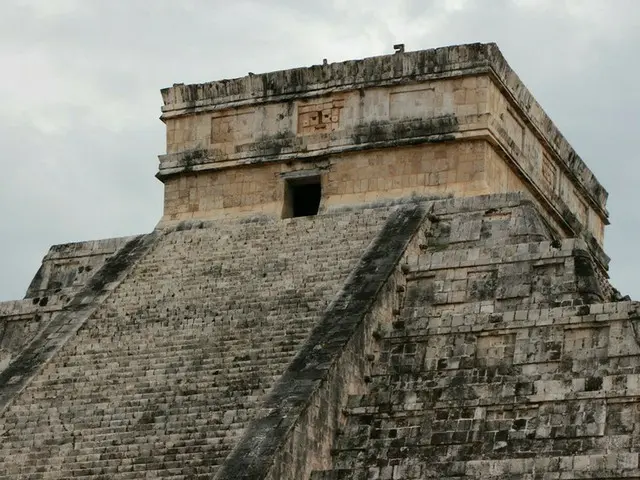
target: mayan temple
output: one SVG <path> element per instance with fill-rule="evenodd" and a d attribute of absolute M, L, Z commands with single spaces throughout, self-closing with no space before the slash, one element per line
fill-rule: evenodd
<path fill-rule="evenodd" d="M 394 54 L 191 85 L 177 84 L 162 91 L 167 153 L 160 155 L 157 177 L 164 185 L 164 213 L 154 231 L 136 236 L 57 245 L 50 248 L 23 299 L 0 304 L 0 479 L 255 479 L 325 480 L 640 479 L 640 304 L 620 295 L 608 282 L 608 258 L 603 248 L 607 193 L 512 70 L 495 44 L 474 44 L 408 52 L 399 44 Z"/>

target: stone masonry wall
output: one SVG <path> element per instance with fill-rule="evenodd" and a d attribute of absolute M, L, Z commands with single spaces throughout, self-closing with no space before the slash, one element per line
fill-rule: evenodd
<path fill-rule="evenodd" d="M 237 170 L 233 169 L 205 172 L 165 179 L 165 216 L 161 224 L 167 225 L 187 219 L 203 219 L 239 215 L 250 215 L 256 212 L 275 217 L 281 217 L 285 203 L 285 177 L 292 172 L 306 173 L 320 176 L 323 191 L 320 212 L 341 206 L 362 204 L 387 200 L 445 196 L 467 197 L 484 194 L 529 191 L 523 182 L 504 161 L 490 143 L 482 141 L 456 142 L 377 150 L 338 155 L 312 162 L 294 162 L 247 166 Z M 557 236 L 562 236 L 563 227 L 558 218 L 543 211 L 543 215 L 553 227 Z"/>
<path fill-rule="evenodd" d="M 544 223 L 530 203 L 514 206 L 505 196 L 470 199 L 436 202 L 426 229 L 421 253 L 407 254 L 404 261 L 408 291 L 402 312 L 381 338 L 367 393 L 350 397 L 346 408 L 347 424 L 334 443 L 333 469 L 313 473 L 313 480 L 362 479 L 519 479 L 638 478 L 640 474 L 636 428 L 640 339 L 637 334 L 639 306 L 634 302 L 602 303 L 605 297 L 586 245 L 580 240 L 550 241 Z"/>
<path fill-rule="evenodd" d="M 452 46 L 363 59 L 247 76 L 242 78 L 191 85 L 177 84 L 162 91 L 164 104 L 163 111 L 164 119 L 196 113 L 267 103 L 276 103 L 302 97 L 321 97 L 329 93 L 377 87 L 385 87 L 411 82 L 422 82 L 465 75 L 492 75 L 503 93 L 512 99 L 515 107 L 522 112 L 524 121 L 530 124 L 536 133 L 566 167 L 586 189 L 597 204 L 604 206 L 607 193 L 572 148 L 503 57 L 497 45 L 490 43 Z"/>
<path fill-rule="evenodd" d="M 487 94 L 491 116 L 489 123 L 494 134 L 503 140 L 501 145 L 515 160 L 545 198 L 549 199 L 552 206 L 562 214 L 564 209 L 574 213 L 582 226 L 602 244 L 604 240 L 604 229 L 606 218 L 603 204 L 589 204 L 589 193 L 575 179 L 575 174 L 562 163 L 557 161 L 552 149 L 537 137 L 533 128 L 517 110 L 496 83 L 491 82 L 487 89 Z"/>
<path fill-rule="evenodd" d="M 469 123 L 481 122 L 481 116 L 488 113 L 488 100 L 489 76 L 478 78 L 436 80 L 419 84 L 386 88 L 371 88 L 338 93 L 322 97 L 302 98 L 282 103 L 273 103 L 228 109 L 194 115 L 166 119 L 167 129 L 167 154 L 205 149 L 212 160 L 217 162 L 243 159 L 260 155 L 261 150 L 281 146 L 280 154 L 289 151 L 307 153 L 332 147 L 339 147 L 354 143 L 358 134 L 361 143 L 383 139 L 366 138 L 361 130 L 366 124 L 379 123 L 379 128 L 386 124 L 409 120 L 458 118 Z M 427 121 L 421 124 L 423 134 L 435 133 Z M 163 158 L 162 168 L 172 167 L 170 156 Z"/>

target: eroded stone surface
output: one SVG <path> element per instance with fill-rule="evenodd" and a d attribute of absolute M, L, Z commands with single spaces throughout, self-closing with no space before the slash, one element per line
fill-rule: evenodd
<path fill-rule="evenodd" d="M 453 200 L 448 208 L 436 202 L 430 227 L 424 230 L 424 244 L 421 253 L 406 256 L 407 292 L 404 306 L 381 339 L 367 392 L 349 397 L 346 426 L 335 442 L 333 470 L 313 474 L 312 479 L 510 478 L 514 479 L 635 478 L 639 476 L 637 435 L 634 426 L 638 421 L 636 377 L 639 371 L 640 343 L 635 331 L 639 304 L 627 301 L 614 302 L 601 287 L 593 261 L 581 240 L 552 241 L 530 204 L 478 205 L 474 211 L 455 212 Z"/>

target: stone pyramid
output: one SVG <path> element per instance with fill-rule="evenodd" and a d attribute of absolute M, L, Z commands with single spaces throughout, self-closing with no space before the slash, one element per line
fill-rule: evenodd
<path fill-rule="evenodd" d="M 607 193 L 510 68 L 495 44 L 473 44 L 389 55 L 165 89 L 162 119 L 167 127 L 167 152 L 161 156 L 157 178 L 165 184 L 164 215 L 153 232 L 137 236 L 52 246 L 23 299 L 0 304 L 0 479 L 336 479 L 639 479 L 640 305 L 622 296 L 608 283 L 608 258 L 603 249 Z"/>

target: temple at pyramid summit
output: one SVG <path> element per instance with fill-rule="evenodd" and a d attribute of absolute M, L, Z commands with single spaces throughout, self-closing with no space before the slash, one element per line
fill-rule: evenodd
<path fill-rule="evenodd" d="M 640 304 L 622 296 L 609 282 L 603 230 L 608 223 L 607 193 L 493 44 L 472 44 L 417 51 L 398 46 L 394 54 L 190 85 L 176 84 L 162 91 L 162 120 L 166 126 L 166 153 L 160 155 L 157 179 L 164 184 L 164 213 L 152 233 L 51 246 L 23 299 L 0 304 L 0 479 L 332 480 L 505 479 L 640 479 Z"/>

